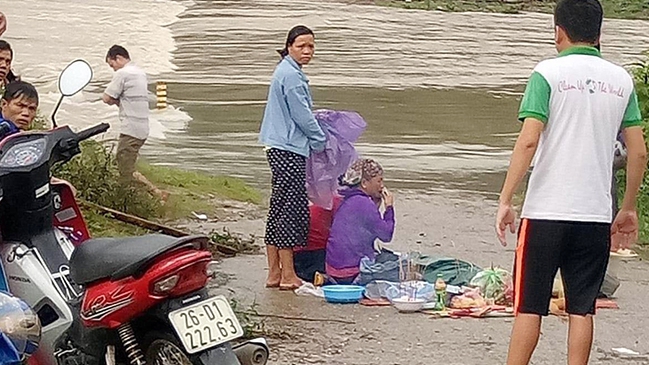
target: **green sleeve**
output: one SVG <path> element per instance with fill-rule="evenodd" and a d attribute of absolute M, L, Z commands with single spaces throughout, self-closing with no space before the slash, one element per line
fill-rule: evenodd
<path fill-rule="evenodd" d="M 551 89 L 549 84 L 545 78 L 539 73 L 535 71 L 531 76 L 527 84 L 525 92 L 519 109 L 518 118 L 521 122 L 528 118 L 534 118 L 539 120 L 544 123 L 547 123 L 549 116 L 549 112 Z"/>
<path fill-rule="evenodd" d="M 631 95 L 630 94 L 629 100 L 623 119 L 622 124 L 622 128 L 626 128 L 634 126 L 642 125 L 642 119 L 641 112 L 639 108 L 638 98 L 636 93 L 634 89 Z"/>

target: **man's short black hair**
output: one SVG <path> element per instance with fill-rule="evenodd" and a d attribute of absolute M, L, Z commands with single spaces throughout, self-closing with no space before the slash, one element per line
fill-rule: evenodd
<path fill-rule="evenodd" d="M 118 56 L 121 56 L 127 59 L 130 59 L 130 56 L 127 50 L 123 47 L 119 45 L 113 45 L 108 51 L 106 57 L 106 59 L 114 59 Z"/>
<path fill-rule="evenodd" d="M 3 40 L 0 40 L 0 51 L 4 51 L 8 50 L 9 51 L 12 58 L 13 58 L 13 49 L 12 49 L 10 44 L 7 42 Z"/>
<path fill-rule="evenodd" d="M 39 101 L 38 93 L 35 87 L 31 84 L 27 82 L 21 81 L 14 81 L 6 85 L 4 94 L 2 98 L 8 102 L 23 97 L 27 98 L 29 100 L 34 100 L 38 105 Z"/>
<path fill-rule="evenodd" d="M 561 27 L 567 34 L 572 43 L 581 43 L 596 44 L 600 36 L 603 17 L 603 10 L 599 0 L 559 0 L 555 8 L 554 17 L 555 25 Z"/>

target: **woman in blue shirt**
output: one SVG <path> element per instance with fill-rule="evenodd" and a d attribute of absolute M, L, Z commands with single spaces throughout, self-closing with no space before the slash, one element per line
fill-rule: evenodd
<path fill-rule="evenodd" d="M 289 31 L 284 49 L 279 52 L 282 58 L 275 70 L 269 90 L 268 98 L 261 127 L 259 140 L 266 148 L 267 157 L 272 173 L 272 190 L 265 237 L 269 269 L 266 287 L 278 287 L 283 290 L 291 290 L 301 286 L 301 281 L 296 275 L 293 262 L 293 247 L 306 245 L 309 226 L 308 198 L 306 188 L 306 161 L 312 152 L 323 151 L 325 144 L 325 135 L 312 113 L 313 104 L 306 75 L 302 72 L 302 67 L 310 62 L 314 54 L 315 45 L 313 32 L 305 26 L 297 26 Z"/>

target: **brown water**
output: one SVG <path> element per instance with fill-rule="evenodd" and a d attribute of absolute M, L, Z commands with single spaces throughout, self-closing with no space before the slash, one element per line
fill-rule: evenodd
<path fill-rule="evenodd" d="M 172 104 L 189 113 L 193 119 L 186 128 L 147 149 L 147 157 L 153 161 L 239 176 L 261 186 L 268 184 L 268 172 L 262 148 L 256 142 L 269 80 L 277 60 L 274 50 L 280 48 L 286 29 L 301 22 L 314 28 L 317 39 L 316 60 L 305 69 L 310 78 L 317 108 L 357 110 L 368 122 L 368 129 L 357 146 L 363 155 L 379 160 L 386 168 L 390 186 L 421 191 L 453 190 L 492 193 L 498 189 L 508 162 L 509 153 L 519 126 L 516 120 L 517 96 L 535 63 L 554 54 L 551 16 L 536 14 L 511 15 L 414 11 L 316 1 L 195 1 L 171 27 L 177 44 L 173 62 L 179 67 L 170 77 L 169 92 Z M 607 21 L 603 41 L 605 52 L 613 60 L 621 63 L 633 61 L 648 42 L 647 23 L 639 21 Z"/>
<path fill-rule="evenodd" d="M 368 121 L 368 127 L 357 146 L 362 154 L 378 159 L 386 169 L 391 186 L 421 190 L 453 189 L 491 191 L 500 183 L 500 176 L 507 163 L 508 152 L 517 124 L 513 119 L 517 106 L 514 98 L 497 99 L 485 92 L 473 91 L 418 89 L 394 90 L 352 87 L 339 88 L 329 87 L 316 87 L 313 93 L 319 107 L 358 111 Z M 262 101 L 266 92 L 266 86 L 236 85 L 187 85 L 171 84 L 169 88 L 171 96 L 175 96 L 174 90 L 182 90 L 184 99 L 174 99 L 173 104 L 181 107 L 194 118 L 184 131 L 169 137 L 163 144 L 166 152 L 164 156 L 148 155 L 149 159 L 217 173 L 232 174 L 263 185 L 267 182 L 268 173 L 262 148 L 257 144 L 257 133 L 264 106 Z M 247 103 L 241 100 L 260 100 Z"/>
<path fill-rule="evenodd" d="M 69 60 L 80 57 L 89 61 L 94 71 L 93 83 L 82 93 L 65 100 L 58 121 L 80 127 L 103 121 L 112 122 L 112 135 L 119 131 L 116 108 L 103 105 L 98 97 L 113 73 L 104 62 L 105 51 L 114 43 L 126 45 L 135 61 L 150 74 L 151 81 L 168 80 L 170 103 L 188 114 L 173 110 L 153 113 L 152 136 L 142 153 L 153 162 L 240 176 L 257 186 L 268 186 L 268 170 L 261 147 L 256 142 L 269 80 L 278 59 L 274 50 L 281 47 L 286 31 L 295 24 L 307 24 L 317 32 L 316 59 L 305 69 L 311 80 L 317 108 L 352 109 L 363 114 L 369 125 L 357 148 L 364 154 L 378 159 L 386 168 L 390 186 L 427 191 L 454 189 L 466 192 L 495 192 L 499 187 L 519 124 L 515 120 L 519 94 L 536 61 L 554 55 L 551 16 L 539 14 L 514 15 L 420 11 L 346 4 L 325 0 L 195 0 L 129 0 L 69 2 L 42 0 L 15 0 L 1 5 L 9 20 L 9 30 L 4 36 L 16 49 L 16 69 L 40 89 L 43 113 L 48 114 L 57 98 L 56 81 L 59 72 Z M 649 43 L 648 22 L 615 20 L 605 22 L 603 39 L 604 55 L 618 63 L 634 62 Z M 38 8 L 38 12 L 25 12 L 30 7 Z"/>

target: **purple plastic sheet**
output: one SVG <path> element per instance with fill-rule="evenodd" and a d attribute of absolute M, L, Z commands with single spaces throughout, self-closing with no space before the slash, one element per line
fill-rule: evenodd
<path fill-rule="evenodd" d="M 339 188 L 338 178 L 345 173 L 350 166 L 358 157 L 354 144 L 365 130 L 367 124 L 358 113 L 349 111 L 318 110 L 313 113 L 326 135 L 326 143 L 324 152 L 313 153 L 307 161 L 307 190 L 310 201 L 314 204 L 330 210 L 333 205 L 333 198 Z"/>

